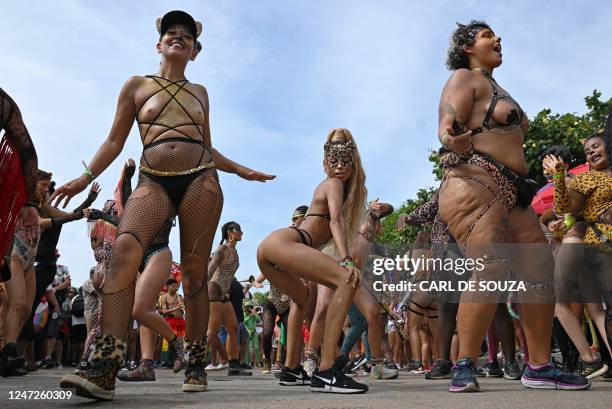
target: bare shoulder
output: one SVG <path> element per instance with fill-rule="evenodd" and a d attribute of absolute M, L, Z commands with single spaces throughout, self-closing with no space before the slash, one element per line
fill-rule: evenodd
<path fill-rule="evenodd" d="M 342 180 L 337 178 L 329 178 L 322 182 L 321 186 L 324 186 L 327 191 L 343 191 L 344 187 L 344 184 Z"/>
<path fill-rule="evenodd" d="M 474 76 L 474 72 L 465 68 L 461 68 L 454 71 L 449 78 L 445 87 L 446 88 L 450 86 L 451 87 L 471 86 L 473 82 Z"/>

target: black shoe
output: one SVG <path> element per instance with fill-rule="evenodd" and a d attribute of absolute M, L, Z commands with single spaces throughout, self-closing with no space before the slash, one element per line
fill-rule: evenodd
<path fill-rule="evenodd" d="M 285 386 L 292 386 L 311 385 L 311 378 L 307 374 L 301 364 L 292 369 L 285 367 L 284 366 L 279 374 L 279 384 Z"/>
<path fill-rule="evenodd" d="M 350 370 L 352 365 L 352 361 L 351 360 L 347 355 L 342 354 L 336 358 L 335 362 L 336 366 L 346 372 Z"/>
<path fill-rule="evenodd" d="M 252 372 L 246 370 L 241 367 L 239 361 L 237 360 L 230 360 L 229 362 L 229 366 L 227 375 L 230 376 L 252 376 Z"/>
<path fill-rule="evenodd" d="M 334 365 L 329 369 L 325 371 L 315 371 L 312 378 L 310 386 L 310 390 L 314 392 L 353 394 L 364 393 L 368 391 L 368 386 L 357 382 L 351 378 L 344 374 L 344 372 Z"/>
<path fill-rule="evenodd" d="M 425 379 L 431 380 L 444 379 L 451 379 L 451 371 L 452 363 L 446 360 L 438 359 L 435 363 L 431 371 L 425 375 Z"/>
<path fill-rule="evenodd" d="M 591 379 L 604 374 L 608 371 L 608 366 L 602 362 L 599 358 L 594 361 L 590 362 L 586 362 L 581 359 L 579 361 L 580 374 L 588 379 Z"/>
<path fill-rule="evenodd" d="M 8 377 L 23 376 L 28 374 L 28 371 L 22 367 L 16 367 L 18 368 L 14 368 L 10 369 L 4 371 L 2 375 L 4 377 Z"/>
<path fill-rule="evenodd" d="M 518 380 L 522 377 L 522 372 L 518 366 L 517 361 L 512 361 L 514 362 L 508 362 L 504 364 L 503 371 L 504 373 L 503 378 L 509 380 Z"/>
<path fill-rule="evenodd" d="M 25 357 L 17 355 L 16 346 L 14 343 L 7 343 L 4 347 L 0 352 L 0 359 L 2 360 L 4 368 L 8 370 L 15 368 L 21 368 L 25 363 Z"/>
<path fill-rule="evenodd" d="M 40 367 L 44 369 L 51 369 L 58 365 L 57 364 L 49 358 L 46 358 L 41 362 Z"/>
<path fill-rule="evenodd" d="M 353 365 L 352 368 L 349 369 L 352 371 L 356 371 L 360 368 L 366 363 L 367 359 L 365 354 L 362 355 L 356 358 L 352 361 Z"/>
<path fill-rule="evenodd" d="M 249 364 L 245 363 L 241 363 L 243 364 L 240 364 L 240 368 L 247 370 L 252 370 L 253 368 L 253 366 Z"/>
<path fill-rule="evenodd" d="M 487 377 L 503 377 L 504 373 L 501 368 L 497 359 L 494 359 L 494 360 L 488 363 L 482 367 L 483 371 Z"/>

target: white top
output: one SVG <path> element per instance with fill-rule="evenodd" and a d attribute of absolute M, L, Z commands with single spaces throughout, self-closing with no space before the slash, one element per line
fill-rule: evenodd
<path fill-rule="evenodd" d="M 86 320 L 84 316 L 82 317 L 77 317 L 73 314 L 71 317 L 72 321 L 72 326 L 78 325 L 82 325 L 86 324 Z M 71 309 L 75 299 L 77 296 L 76 296 L 72 298 L 71 303 Z"/>

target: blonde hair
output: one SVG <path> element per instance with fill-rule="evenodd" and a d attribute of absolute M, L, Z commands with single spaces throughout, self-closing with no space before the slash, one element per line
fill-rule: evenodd
<path fill-rule="evenodd" d="M 326 142 L 331 144 L 334 139 L 342 139 L 346 142 L 352 142 L 354 147 L 352 155 L 353 163 L 353 171 L 351 176 L 345 183 L 343 207 L 343 212 L 346 223 L 346 229 L 347 239 L 350 244 L 353 241 L 365 216 L 366 212 L 367 189 L 365 185 L 366 178 L 356 143 L 350 131 L 345 128 L 333 128 L 328 134 Z"/>

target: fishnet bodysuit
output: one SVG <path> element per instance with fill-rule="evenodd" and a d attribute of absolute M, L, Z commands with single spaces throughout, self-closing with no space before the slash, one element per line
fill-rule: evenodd
<path fill-rule="evenodd" d="M 186 339 L 190 342 L 204 340 L 208 324 L 208 293 L 206 289 L 206 275 L 208 260 L 223 204 L 223 196 L 215 169 L 204 169 L 197 172 L 180 176 L 155 176 L 141 171 L 138 185 L 126 204 L 118 229 L 118 238 L 123 234 L 130 234 L 139 242 L 143 250 L 148 248 L 155 237 L 168 221 L 178 215 L 181 246 L 181 261 L 184 273 L 184 282 L 186 317 Z M 188 131 L 195 129 L 203 139 L 203 120 L 200 124 L 194 119 L 199 108 L 188 110 L 185 106 L 191 98 L 197 100 L 199 107 L 205 111 L 205 107 L 197 96 L 188 88 L 188 80 L 172 81 L 160 77 L 148 76 L 159 88 L 147 98 L 138 110 L 137 118 L 144 143 L 152 130 L 161 130 L 144 148 L 140 165 L 159 171 L 179 171 L 191 169 L 212 160 L 211 150 L 202 141 L 192 137 Z M 134 283 L 136 271 L 126 271 L 121 262 L 125 254 L 118 255 L 115 247 L 107 279 L 118 280 L 124 288 L 111 294 L 104 294 L 102 304 L 102 332 L 126 340 L 134 298 Z"/>
<path fill-rule="evenodd" d="M 217 268 L 210 280 L 209 291 L 209 301 L 222 301 L 229 300 L 229 292 L 232 280 L 239 266 L 239 257 L 236 248 L 229 246 L 224 246 L 228 251 L 228 255 L 226 261 Z"/>

